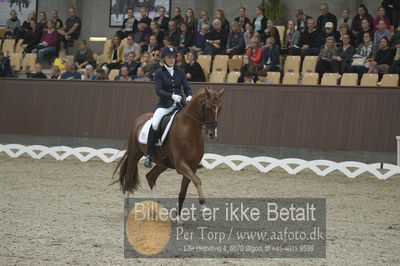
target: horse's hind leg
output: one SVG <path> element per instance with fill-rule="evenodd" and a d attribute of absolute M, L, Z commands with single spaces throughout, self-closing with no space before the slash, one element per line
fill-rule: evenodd
<path fill-rule="evenodd" d="M 164 172 L 167 168 L 163 166 L 157 165 L 156 166 L 152 168 L 150 172 L 146 174 L 146 177 L 151 190 L 152 190 L 154 198 L 155 199 L 157 200 L 158 198 L 158 192 L 156 186 L 156 181 L 160 174 Z"/>
<path fill-rule="evenodd" d="M 190 180 L 188 178 L 184 177 L 182 179 L 180 193 L 179 192 L 178 205 L 177 220 L 177 224 L 180 225 L 184 225 L 183 220 L 180 219 L 181 210 L 182 210 L 183 203 L 186 197 L 188 186 L 190 184 Z"/>

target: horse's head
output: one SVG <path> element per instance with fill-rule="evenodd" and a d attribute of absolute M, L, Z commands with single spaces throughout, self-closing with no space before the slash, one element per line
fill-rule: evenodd
<path fill-rule="evenodd" d="M 222 104 L 221 97 L 223 94 L 225 89 L 223 88 L 218 91 L 211 90 L 211 88 L 207 87 L 204 90 L 204 101 L 201 108 L 203 124 L 206 129 L 206 134 L 210 139 L 214 139 L 214 137 L 217 137 L 218 116 L 222 110 Z"/>

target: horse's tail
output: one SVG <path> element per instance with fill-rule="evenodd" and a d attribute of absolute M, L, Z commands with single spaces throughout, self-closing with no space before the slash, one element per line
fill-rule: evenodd
<path fill-rule="evenodd" d="M 127 148 L 126 152 L 118 163 L 114 171 L 113 178 L 119 169 L 119 179 L 112 183 L 113 185 L 119 181 L 121 189 L 123 193 L 128 192 L 132 193 L 137 190 L 140 184 L 139 180 L 138 169 L 137 165 L 142 155 L 140 150 L 138 141 L 136 136 L 136 132 L 133 130 L 130 134 L 128 141 Z"/>

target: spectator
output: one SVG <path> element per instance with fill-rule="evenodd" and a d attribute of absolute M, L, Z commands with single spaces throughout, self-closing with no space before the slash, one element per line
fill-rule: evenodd
<path fill-rule="evenodd" d="M 177 28 L 180 24 L 184 22 L 184 20 L 182 16 L 181 15 L 181 9 L 179 7 L 175 7 L 174 12 L 174 17 L 171 19 L 175 20 L 175 21 L 177 25 L 176 24 Z"/>
<path fill-rule="evenodd" d="M 158 50 L 158 51 L 161 50 L 161 46 L 162 45 L 158 44 L 156 36 L 154 34 L 150 36 L 149 40 L 149 44 L 147 50 L 150 54 L 154 54 L 154 52 Z"/>
<path fill-rule="evenodd" d="M 251 38 L 250 47 L 247 49 L 246 54 L 250 57 L 250 61 L 257 67 L 261 66 L 262 65 L 263 53 L 263 48 L 261 47 L 259 39 L 255 37 Z"/>
<path fill-rule="evenodd" d="M 76 40 L 79 38 L 81 30 L 81 20 L 76 14 L 76 9 L 72 7 L 68 9 L 68 18 L 66 21 L 64 30 L 58 30 L 58 33 L 62 36 L 60 40 L 60 48 L 62 49 L 64 48 L 67 41 Z"/>
<path fill-rule="evenodd" d="M 170 38 L 171 42 L 174 47 L 178 47 L 179 45 L 181 33 L 180 29 L 177 26 L 177 21 L 174 19 L 173 19 L 168 22 L 168 37 Z"/>
<path fill-rule="evenodd" d="M 107 74 L 106 74 L 105 70 L 101 68 L 97 68 L 95 72 L 95 77 L 94 75 L 93 80 L 108 80 Z"/>
<path fill-rule="evenodd" d="M 185 54 L 181 51 L 178 51 L 177 53 L 175 66 L 181 68 L 183 72 L 185 72 L 187 65 L 185 58 Z"/>
<path fill-rule="evenodd" d="M 114 35 L 113 38 L 111 45 L 107 54 L 107 59 L 106 66 L 108 70 L 114 69 L 118 69 L 120 66 L 120 64 L 123 60 L 123 52 L 124 48 L 121 44 L 121 39 L 117 36 L 119 35 Z"/>
<path fill-rule="evenodd" d="M 373 58 L 375 53 L 375 49 L 371 36 L 372 36 L 370 32 L 365 32 L 363 38 L 363 42 L 359 44 L 356 53 L 353 58 L 353 61 L 351 67 L 351 72 L 354 73 L 358 73 L 359 79 L 360 81 L 363 74 L 368 72 L 368 70 L 370 66 L 370 62 Z"/>
<path fill-rule="evenodd" d="M 257 79 L 256 84 L 270 84 L 269 80 L 267 78 L 267 72 L 265 72 L 261 70 L 260 70 L 256 72 L 256 77 Z"/>
<path fill-rule="evenodd" d="M 262 58 L 263 70 L 267 72 L 279 71 L 279 47 L 275 44 L 275 40 L 273 37 L 269 37 L 268 39 L 267 37 L 265 48 L 264 47 Z"/>
<path fill-rule="evenodd" d="M 344 25 L 348 25 L 350 30 L 352 23 L 352 18 L 350 18 L 350 10 L 348 9 L 344 9 L 342 13 L 342 17 L 343 18 L 339 19 L 337 27 L 337 31 L 340 31 L 341 26 Z"/>
<path fill-rule="evenodd" d="M 295 24 L 293 20 L 289 20 L 288 23 L 285 41 L 285 45 L 284 45 L 283 49 L 285 49 L 286 53 L 291 53 L 290 51 L 293 49 L 298 49 L 299 47 L 300 35 L 300 31 L 296 31 L 295 28 Z"/>
<path fill-rule="evenodd" d="M 65 70 L 65 67 L 68 62 L 69 64 L 69 60 L 66 57 L 66 51 L 63 49 L 59 51 L 59 55 L 54 61 L 53 65 L 58 67 L 61 72 Z"/>
<path fill-rule="evenodd" d="M 151 20 L 148 16 L 148 9 L 144 7 L 141 7 L 140 9 L 141 17 L 138 23 L 142 23 L 146 24 L 147 29 L 150 26 Z"/>
<path fill-rule="evenodd" d="M 148 30 L 147 26 L 148 25 L 142 22 L 139 22 L 138 26 L 138 30 L 135 32 L 134 37 L 134 41 L 139 44 L 142 50 L 146 50 L 147 48 L 148 43 L 150 35 L 150 30 Z"/>
<path fill-rule="evenodd" d="M 93 79 L 95 76 L 93 66 L 89 64 L 88 63 L 85 67 L 85 71 L 81 78 L 83 79 L 81 80 L 93 80 Z"/>
<path fill-rule="evenodd" d="M 129 77 L 128 68 L 127 66 L 122 66 L 120 70 L 119 76 L 118 74 L 114 79 L 114 80 L 119 81 L 132 81 L 132 77 L 130 75 Z"/>
<path fill-rule="evenodd" d="M 197 31 L 197 24 L 198 22 L 194 14 L 194 13 L 193 9 L 189 8 L 186 10 L 184 22 L 187 25 L 188 31 L 193 33 Z"/>
<path fill-rule="evenodd" d="M 40 63 L 35 64 L 35 68 L 34 66 L 35 71 L 30 77 L 34 79 L 47 79 L 47 76 L 42 72 L 42 68 Z"/>
<path fill-rule="evenodd" d="M 129 53 L 134 52 L 138 49 L 141 49 L 141 47 L 138 43 L 134 42 L 134 38 L 133 35 L 128 35 L 126 42 L 126 44 L 123 49 L 123 60 L 126 61 Z"/>
<path fill-rule="evenodd" d="M 374 58 L 371 62 L 370 67 L 368 73 L 388 73 L 391 64 L 393 63 L 395 55 L 395 51 L 389 47 L 389 39 L 385 36 L 380 39 L 380 47 L 381 47 L 377 52 Z"/>
<path fill-rule="evenodd" d="M 292 50 L 292 54 L 301 54 L 302 56 L 313 55 L 318 55 L 320 49 L 318 46 L 316 41 L 318 37 L 318 33 L 316 29 L 315 28 L 315 23 L 314 19 L 310 18 L 312 19 L 308 19 L 307 24 L 308 29 L 300 34 L 300 40 L 299 45 L 300 49 L 296 52 L 293 48 Z"/>
<path fill-rule="evenodd" d="M 227 33 L 229 32 L 230 28 L 230 24 L 228 20 L 226 18 L 225 13 L 222 9 L 218 9 L 216 12 L 215 20 L 216 19 L 217 19 L 221 21 L 222 25 L 222 30 Z"/>
<path fill-rule="evenodd" d="M 189 51 L 187 54 L 188 63 L 185 69 L 186 76 L 189 81 L 198 82 L 205 82 L 206 80 L 203 70 L 201 66 L 197 61 L 197 55 L 194 51 Z"/>
<path fill-rule="evenodd" d="M 160 7 L 158 11 L 159 16 L 156 17 L 155 16 L 153 21 L 154 21 L 160 26 L 158 27 L 165 31 L 168 31 L 168 25 L 169 17 L 166 17 L 166 11 L 165 7 Z"/>
<path fill-rule="evenodd" d="M 342 44 L 343 42 L 343 36 L 347 34 L 350 38 L 350 45 L 352 45 L 354 47 L 356 39 L 351 30 L 349 25 L 345 23 L 341 25 L 340 28 L 339 34 L 340 34 L 339 44 Z"/>
<path fill-rule="evenodd" d="M 45 56 L 49 54 L 56 54 L 57 50 L 58 40 L 58 34 L 54 27 L 55 26 L 53 22 L 54 21 L 49 20 L 47 23 L 47 29 L 44 30 L 39 44 L 32 50 L 33 53 L 37 53 L 38 54 L 37 58 L 38 62 L 42 62 Z"/>
<path fill-rule="evenodd" d="M 135 77 L 134 81 L 150 81 L 150 79 L 146 76 L 144 71 L 142 67 L 139 67 L 137 73 L 136 77 Z"/>
<path fill-rule="evenodd" d="M 42 32 L 46 29 L 47 29 L 47 17 L 46 13 L 42 11 L 42 12 L 39 13 L 39 17 L 37 26 L 38 26 L 39 31 L 43 31 Z"/>
<path fill-rule="evenodd" d="M 190 49 L 194 51 L 199 54 L 203 52 L 205 48 L 206 42 L 206 38 L 207 34 L 209 31 L 209 25 L 207 24 L 202 24 L 202 26 L 201 31 L 196 33 L 194 40 L 193 45 Z"/>
<path fill-rule="evenodd" d="M 241 29 L 241 32 L 244 32 L 245 30 L 245 25 L 248 23 L 250 23 L 250 19 L 246 16 L 246 8 L 244 7 L 240 7 L 239 10 L 239 16 L 234 19 L 235 23 L 236 21 L 237 23 Z"/>
<path fill-rule="evenodd" d="M 297 30 L 301 32 L 308 30 L 307 21 L 313 17 L 306 15 L 302 9 L 297 9 L 296 12 L 296 16 L 297 20 L 296 25 L 297 23 Z"/>
<path fill-rule="evenodd" d="M 390 21 L 390 22 L 396 29 L 399 25 L 399 23 L 398 23 L 400 18 L 399 15 L 400 5 L 400 1 L 398 0 L 384 0 L 382 1 L 382 5 L 385 9 L 385 12 Z"/>
<path fill-rule="evenodd" d="M 11 10 L 13 11 L 10 11 L 10 17 L 11 18 L 7 19 L 5 26 L 5 31 L 4 36 L 5 38 L 10 37 L 16 39 L 19 37 L 19 30 L 21 29 L 21 25 L 20 21 L 17 16 L 17 12 L 15 10 Z"/>
<path fill-rule="evenodd" d="M 197 30 L 199 33 L 202 29 L 202 25 L 206 24 L 207 25 L 208 25 L 210 29 L 212 26 L 212 22 L 208 15 L 208 11 L 203 9 L 203 10 L 200 11 L 200 16 L 198 20 Z"/>
<path fill-rule="evenodd" d="M 254 81 L 254 73 L 249 72 L 245 72 L 247 73 L 244 73 L 244 79 L 243 83 L 248 84 L 252 84 L 256 83 Z"/>
<path fill-rule="evenodd" d="M 378 26 L 378 30 L 375 32 L 374 37 L 374 44 L 378 49 L 382 48 L 380 46 L 380 41 L 382 37 L 386 37 L 390 40 L 392 36 L 392 32 L 386 28 L 386 24 L 384 20 L 380 20 Z"/>
<path fill-rule="evenodd" d="M 372 30 L 373 24 L 373 17 L 369 14 L 367 9 L 365 5 L 364 4 L 360 4 L 358 7 L 358 13 L 353 19 L 351 29 L 352 30 L 354 35 L 358 35 L 358 32 L 362 30 L 362 22 L 365 18 L 366 19 Z M 363 34 L 360 35 L 363 36 Z M 362 36 L 361 39 L 362 41 Z"/>
<path fill-rule="evenodd" d="M 258 6 L 256 9 L 256 16 L 253 20 L 253 25 L 255 30 L 258 34 L 260 37 L 260 41 L 265 40 L 264 33 L 265 30 L 267 26 L 267 19 L 264 14 L 265 14 L 265 8 L 262 6 Z"/>
<path fill-rule="evenodd" d="M 26 33 L 32 30 L 31 25 L 31 21 L 34 21 L 36 25 L 36 12 L 34 11 L 30 11 L 28 15 L 26 20 L 23 22 L 22 26 L 22 30 L 20 36 L 24 37 Z"/>
<path fill-rule="evenodd" d="M 51 72 L 51 78 L 49 79 L 57 79 L 55 80 L 61 79 L 61 72 L 58 66 L 53 66 Z"/>
<path fill-rule="evenodd" d="M 279 49 L 281 46 L 280 35 L 278 30 L 274 25 L 273 21 L 270 19 L 268 20 L 267 21 L 267 27 L 264 32 L 264 37 L 265 39 L 271 37 L 273 37 L 275 40 L 275 45 L 277 45 Z M 266 43 L 265 42 L 262 38 L 262 43 Z"/>
<path fill-rule="evenodd" d="M 10 62 L 9 58 L 4 56 L 4 52 L 2 51 L 0 51 L 0 78 L 8 77 L 12 77 L 13 75 L 10 64 Z"/>
<path fill-rule="evenodd" d="M 172 43 L 171 38 L 167 36 L 165 36 L 163 40 L 163 47 L 168 46 L 173 46 Z"/>
<path fill-rule="evenodd" d="M 245 48 L 248 49 L 250 46 L 250 42 L 253 37 L 254 37 L 258 38 L 261 43 L 261 39 L 259 34 L 258 33 L 253 27 L 251 23 L 247 23 L 245 26 L 246 31 L 244 33 Z"/>
<path fill-rule="evenodd" d="M 329 73 L 333 72 L 334 68 L 332 67 L 333 57 L 337 55 L 337 50 L 334 36 L 330 36 L 326 39 L 326 43 L 324 47 L 321 51 L 319 55 L 317 60 L 316 71 L 319 75 L 320 80 L 322 79 L 322 75 L 325 73 Z"/>
<path fill-rule="evenodd" d="M 206 35 L 207 41 L 206 39 L 206 44 L 204 52 L 204 54 L 208 55 L 212 55 L 221 54 L 226 49 L 227 35 L 228 35 L 226 31 L 222 28 L 222 24 L 220 20 L 216 18 L 213 22 L 213 30 L 212 30 Z"/>
<path fill-rule="evenodd" d="M 53 22 L 55 26 L 55 29 L 58 30 L 63 28 L 63 24 L 62 20 L 58 17 L 58 11 L 56 10 L 52 10 L 51 13 L 51 19 Z"/>
<path fill-rule="evenodd" d="M 147 73 L 148 71 L 148 70 L 150 63 L 151 55 L 147 52 L 143 52 L 143 53 L 141 57 L 141 63 L 140 67 L 142 67 L 144 72 Z"/>
<path fill-rule="evenodd" d="M 132 35 L 137 29 L 138 20 L 134 17 L 134 12 L 133 8 L 128 8 L 127 13 L 128 17 L 125 19 L 124 19 L 121 30 L 117 31 L 116 33 L 120 38 L 121 40 L 128 37 L 128 35 Z"/>
<path fill-rule="evenodd" d="M 231 55 L 235 55 L 244 54 L 245 50 L 245 46 L 244 37 L 243 33 L 241 32 L 241 28 L 237 22 L 236 21 L 231 24 L 231 30 L 229 33 L 227 41 L 226 50 L 226 54 Z"/>
<path fill-rule="evenodd" d="M 386 29 L 390 30 L 390 28 L 391 24 L 389 19 L 386 15 L 385 12 L 386 12 L 384 8 L 382 6 L 378 8 L 378 14 L 374 19 L 374 24 L 373 22 L 375 32 L 379 30 L 379 24 L 382 19 L 384 21 L 386 25 Z"/>
<path fill-rule="evenodd" d="M 186 53 L 192 45 L 193 41 L 193 34 L 188 27 L 186 23 L 181 23 L 180 26 L 181 33 L 180 37 L 179 46 L 178 50 L 184 52 L 182 53 Z"/>
<path fill-rule="evenodd" d="M 335 41 L 335 43 L 338 43 L 340 41 L 340 37 L 337 31 L 336 31 L 332 22 L 327 22 L 325 26 L 325 31 L 322 33 L 320 33 L 317 41 L 317 45 L 322 49 L 322 48 L 326 43 L 327 38 L 330 37 L 334 37 Z"/>
<path fill-rule="evenodd" d="M 24 35 L 22 45 L 24 48 L 24 52 L 27 53 L 31 53 L 34 48 L 38 45 L 40 41 L 42 36 L 42 32 L 39 31 L 37 27 L 37 24 L 35 20 L 31 20 L 30 25 L 30 30 L 27 31 Z"/>
<path fill-rule="evenodd" d="M 135 56 L 133 52 L 130 52 L 128 55 L 127 59 L 123 64 L 123 65 L 128 67 L 128 75 L 134 77 L 132 76 L 136 76 L 137 70 L 139 66 L 140 68 L 141 63 L 140 61 L 136 61 L 135 58 Z"/>
<path fill-rule="evenodd" d="M 338 49 L 337 54 L 332 57 L 332 72 L 341 74 L 351 72 L 351 64 L 352 58 L 355 53 L 355 50 L 353 46 L 351 46 L 350 42 L 350 38 L 349 34 L 344 34 L 342 37 L 342 42 L 343 42 L 342 46 Z"/>
<path fill-rule="evenodd" d="M 358 31 L 356 39 L 356 45 L 358 45 L 363 41 L 363 37 L 366 32 L 369 32 L 371 35 L 373 40 L 374 36 L 374 33 L 370 23 L 369 23 L 367 19 L 364 19 L 361 24 L 362 26 L 361 30 Z"/>
<path fill-rule="evenodd" d="M 395 48 L 400 48 L 400 27 L 396 28 L 398 29 L 395 29 L 392 40 L 392 47 Z"/>
<path fill-rule="evenodd" d="M 145 75 L 151 80 L 154 80 L 154 74 L 157 69 L 161 67 L 162 67 L 161 56 L 161 52 L 160 50 L 156 50 L 152 56 L 149 63 L 147 64 L 146 71 Z"/>
<path fill-rule="evenodd" d="M 157 42 L 160 46 L 162 46 L 164 37 L 165 37 L 165 31 L 160 29 L 159 24 L 158 26 L 157 22 L 153 21 L 150 25 L 151 34 L 154 35 L 155 35 Z"/>
<path fill-rule="evenodd" d="M 394 61 L 390 67 L 389 72 L 391 74 L 400 74 L 400 48 L 397 48 L 396 57 L 395 55 Z"/>
<path fill-rule="evenodd" d="M 81 75 L 80 72 L 76 71 L 74 65 L 73 67 L 72 63 L 67 62 L 65 68 L 65 72 L 61 74 L 61 79 L 71 80 L 75 79 L 79 80 L 81 79 Z"/>
<path fill-rule="evenodd" d="M 250 59 L 250 56 L 246 54 L 244 55 L 243 56 L 243 62 L 240 71 L 241 74 L 238 80 L 239 83 L 243 83 L 244 81 L 244 77 L 246 73 L 251 73 L 254 75 L 256 68 L 254 64 Z"/>
<path fill-rule="evenodd" d="M 75 53 L 74 58 L 75 65 L 77 69 L 85 68 L 88 64 L 92 66 L 92 73 L 93 71 L 93 66 L 96 67 L 96 61 L 93 56 L 93 53 L 90 47 L 88 47 L 86 42 L 85 40 L 81 40 L 79 44 L 79 49 L 77 49 Z"/>
<path fill-rule="evenodd" d="M 320 6 L 321 15 L 318 17 L 317 22 L 317 30 L 319 33 L 323 33 L 325 30 L 325 25 L 329 22 L 333 23 L 333 29 L 337 30 L 337 19 L 335 15 L 329 12 L 329 6 L 325 3 Z"/>

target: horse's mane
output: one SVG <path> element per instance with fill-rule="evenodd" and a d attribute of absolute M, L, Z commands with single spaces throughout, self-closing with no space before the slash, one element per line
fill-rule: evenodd
<path fill-rule="evenodd" d="M 202 88 L 197 91 L 193 97 L 193 99 L 188 103 L 188 107 L 189 107 L 197 103 L 200 99 L 204 99 L 205 97 L 205 93 L 206 95 L 205 90 L 206 88 L 204 87 Z"/>

